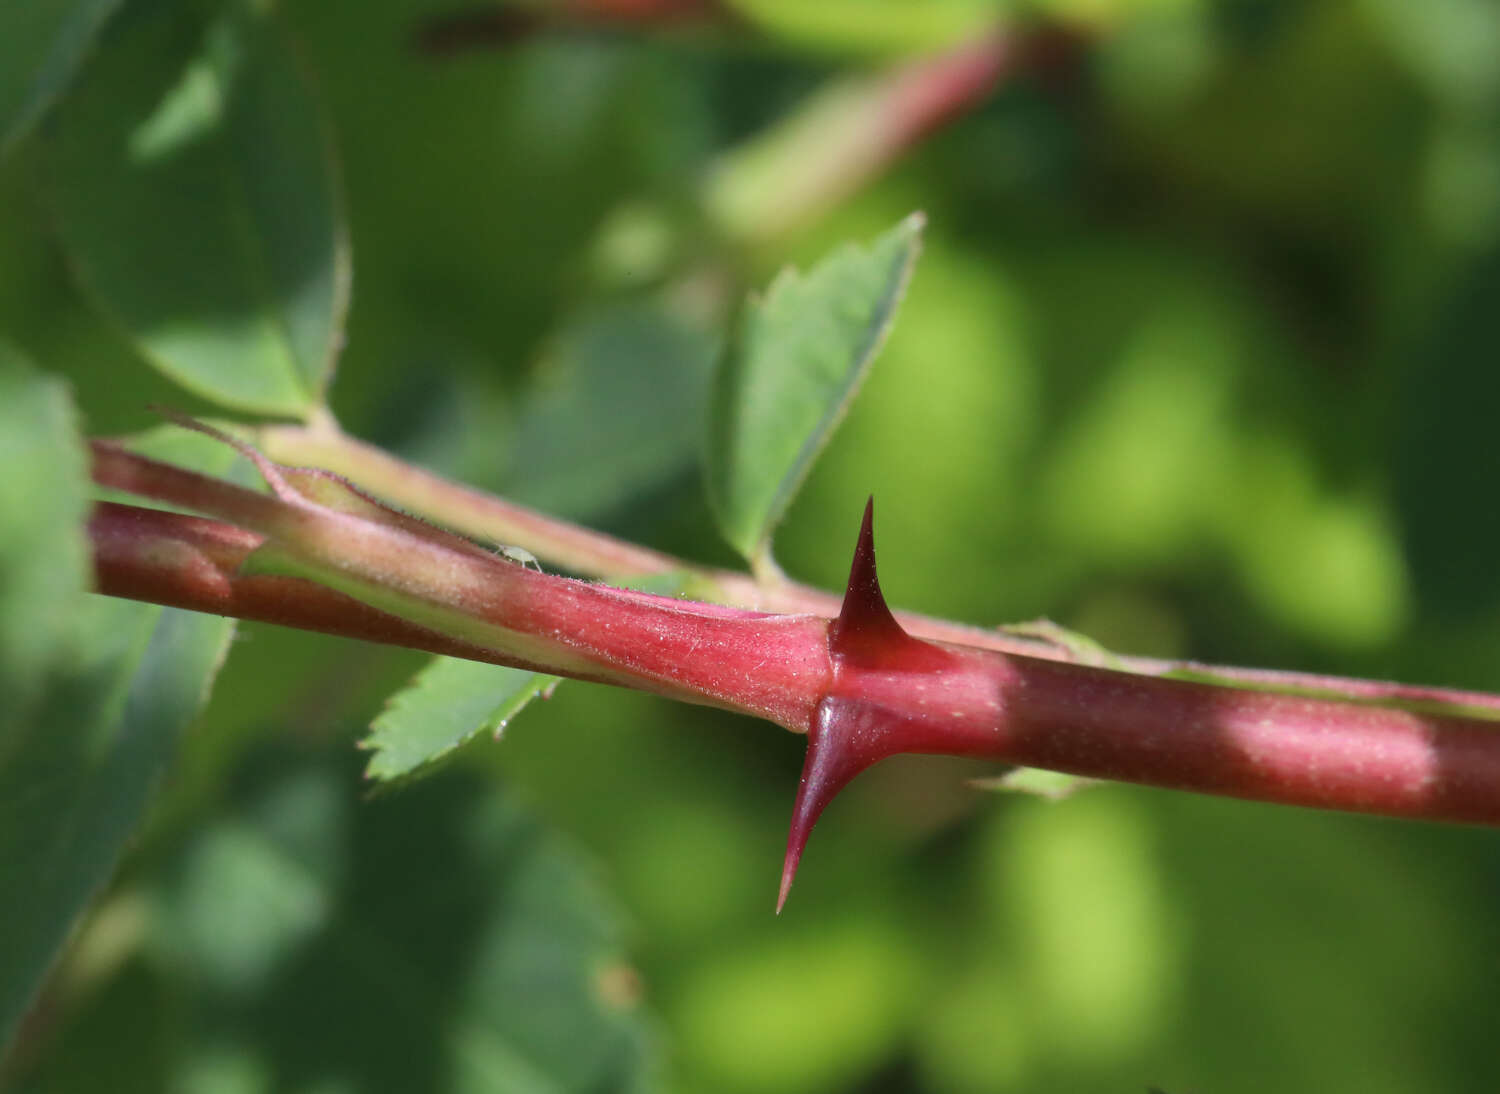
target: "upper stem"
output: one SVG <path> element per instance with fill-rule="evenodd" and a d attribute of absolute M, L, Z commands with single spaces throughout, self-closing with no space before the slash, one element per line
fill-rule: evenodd
<path fill-rule="evenodd" d="M 841 606 L 840 597 L 779 575 L 766 583 L 740 572 L 696 565 L 535 511 L 405 462 L 385 451 L 346 435 L 329 419 L 315 426 L 275 425 L 261 427 L 255 436 L 264 449 L 277 461 L 325 468 L 347 477 L 412 512 L 478 539 L 524 547 L 551 565 L 580 575 L 608 580 L 667 573 L 686 573 L 723 602 L 766 612 L 837 617 Z M 1188 675 L 1263 690 L 1495 718 L 1500 718 L 1500 696 L 1472 691 L 1299 672 L 1210 665 L 1196 662 L 1109 654 L 1107 665 L 1146 675 Z M 1058 661 L 1079 661 L 1079 651 L 1064 638 L 1046 637 L 1060 628 L 1030 628 L 1030 635 L 974 626 L 905 611 L 893 613 L 905 631 L 920 638 Z"/>

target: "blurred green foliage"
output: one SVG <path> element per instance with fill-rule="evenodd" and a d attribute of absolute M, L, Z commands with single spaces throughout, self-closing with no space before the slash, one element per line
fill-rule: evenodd
<path fill-rule="evenodd" d="M 696 469 L 713 351 L 745 289 L 922 208 L 929 218 L 924 254 L 888 346 L 777 535 L 776 557 L 794 577 L 839 586 L 865 494 L 880 497 L 881 575 L 894 604 L 988 624 L 1048 614 L 1115 649 L 1500 689 L 1500 510 L 1486 499 L 1500 477 L 1500 14 L 1489 0 L 1198 0 L 832 5 L 742 0 L 740 22 L 690 33 L 568 28 L 438 56 L 416 46 L 438 0 L 283 0 L 275 14 L 327 115 L 353 245 L 354 295 L 331 405 L 346 428 L 420 463 L 690 558 L 726 564 Z M 865 1091 L 1492 1091 L 1500 1077 L 1493 1050 L 1500 857 L 1493 835 L 1107 787 L 1051 803 L 966 791 L 964 763 L 894 760 L 865 775 L 822 821 L 786 914 L 769 914 L 801 742 L 730 717 L 576 683 L 524 711 L 500 743 L 476 741 L 437 779 L 367 802 L 352 745 L 420 658 L 248 625 L 118 877 L 90 914 L 13 1053 L 7 1078 L 24 1091 L 488 1090 Z M 717 168 L 832 82 L 978 32 L 993 18 L 1069 20 L 1077 50 L 1024 74 L 858 187 L 779 234 L 714 223 L 701 201 Z M 72 102 L 34 126 L 14 113 L 38 91 L 0 84 L 0 266 L 0 331 L 45 370 L 67 377 L 90 432 L 142 429 L 149 401 L 207 409 L 154 371 L 76 286 L 52 227 L 69 216 L 60 152 Z M 187 205 L 159 191 L 127 250 L 147 266 L 195 231 Z M 127 0 L 93 61 L 109 54 L 154 0 Z M 89 185 L 106 203 L 137 184 L 118 163 Z"/>
<path fill-rule="evenodd" d="M 229 4 L 222 15 L 205 22 L 186 16 L 180 6 L 143 5 L 128 8 L 98 56 L 59 109 L 46 145 L 49 186 L 59 229 L 83 289 L 136 340 L 142 354 L 185 387 L 241 411 L 298 416 L 320 401 L 336 356 L 348 294 L 348 258 L 317 101 L 275 25 L 240 4 Z M 191 229 L 164 231 L 173 221 Z"/>

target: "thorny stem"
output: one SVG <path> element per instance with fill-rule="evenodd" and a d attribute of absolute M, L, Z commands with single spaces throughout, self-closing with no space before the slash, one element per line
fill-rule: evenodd
<path fill-rule="evenodd" d="M 550 565 L 586 577 L 607 580 L 671 573 L 688 573 L 725 603 L 766 612 L 837 617 L 841 609 L 840 597 L 788 579 L 762 584 L 746 573 L 700 566 L 535 511 L 407 463 L 381 449 L 346 435 L 330 417 L 313 426 L 275 425 L 261 427 L 254 436 L 262 448 L 279 462 L 325 468 L 353 480 L 412 513 L 482 541 L 522 546 Z M 1110 654 L 1104 666 L 1152 676 L 1179 675 L 1283 693 L 1500 717 L 1500 696 L 1470 691 L 1288 671 L 1212 665 L 1189 661 Z M 895 615 L 902 628 L 915 637 L 1050 660 L 1077 661 L 1085 659 L 1061 637 L 1045 637 L 1057 628 L 1029 626 L 1023 633 L 979 627 L 898 610 Z"/>
<path fill-rule="evenodd" d="M 812 825 L 830 800 L 860 771 L 896 753 L 938 753 L 1248 799 L 1401 817 L 1500 825 L 1500 727 L 1492 721 L 1171 679 L 914 638 L 885 606 L 875 570 L 871 511 L 868 507 L 838 618 L 767 613 L 637 593 L 531 571 L 382 507 L 325 473 L 276 467 L 249 449 L 274 491 L 268 496 L 140 457 L 96 441 L 94 475 L 98 483 L 208 513 L 216 522 L 101 503 L 91 524 L 99 589 L 112 594 L 263 619 L 630 687 L 763 717 L 810 737 L 783 873 L 783 902 Z"/>
<path fill-rule="evenodd" d="M 700 566 L 535 511 L 407 463 L 378 448 L 344 434 L 333 424 L 316 426 L 278 425 L 261 427 L 255 434 L 257 443 L 277 462 L 322 467 L 359 483 L 399 507 L 479 540 L 524 547 L 550 566 L 586 577 L 607 580 L 672 573 L 687 573 L 716 592 L 723 602 L 766 612 L 834 617 L 839 613 L 840 598 L 822 590 L 788 580 L 762 585 L 746 573 Z M 1068 656 L 1057 644 L 904 612 L 897 615 L 904 628 L 921 637 L 1038 656 Z"/>
<path fill-rule="evenodd" d="M 93 475 L 98 484 L 193 510 L 258 535 L 257 547 L 239 539 L 240 559 L 220 550 L 218 563 L 202 549 L 203 532 L 188 545 L 227 576 L 242 580 L 268 572 L 307 578 L 384 613 L 496 655 L 481 659 L 631 687 L 755 715 L 793 729 L 805 730 L 819 681 L 828 671 L 821 643 L 828 621 L 817 616 L 764 613 L 625 590 L 534 572 L 441 531 L 390 513 L 378 519 L 304 499 L 292 503 L 132 454 L 116 445 L 95 441 Z M 180 560 L 166 543 L 154 542 L 133 552 L 136 569 L 115 565 L 114 578 L 142 581 L 142 593 L 127 591 L 131 597 L 186 606 L 184 597 L 208 595 L 189 588 L 174 589 L 171 601 L 161 592 Z M 214 542 L 223 543 L 231 533 L 215 527 Z M 158 535 L 169 530 L 159 522 L 149 530 Z M 268 478 L 287 469 L 268 468 Z M 277 610 L 296 611 L 284 602 Z"/>

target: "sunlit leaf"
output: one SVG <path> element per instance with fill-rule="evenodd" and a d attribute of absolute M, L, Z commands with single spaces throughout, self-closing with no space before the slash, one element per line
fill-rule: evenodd
<path fill-rule="evenodd" d="M 797 0 L 730 0 L 730 6 L 750 21 L 796 44 L 842 53 L 904 54 L 936 50 L 980 33 L 1015 6 L 1008 0 L 887 0 L 873 4 L 868 0 L 821 0 L 817 4 Z"/>
<path fill-rule="evenodd" d="M 234 4 L 224 16 L 206 27 L 169 4 L 133 12 L 118 26 L 61 109 L 47 147 L 52 195 L 65 248 L 88 295 L 125 329 L 145 358 L 184 387 L 231 408 L 269 414 L 304 416 L 320 403 L 340 346 L 348 293 L 348 256 L 330 152 L 317 100 L 271 17 Z"/>
<path fill-rule="evenodd" d="M 361 746 L 374 751 L 366 770 L 367 776 L 384 782 L 424 773 L 481 732 L 490 731 L 498 737 L 510 720 L 537 696 L 548 697 L 561 678 L 551 675 L 438 655 L 403 689 L 391 697 Z M 663 596 L 681 596 L 703 591 L 700 580 L 685 572 L 668 572 L 620 583 L 626 587 Z"/>
<path fill-rule="evenodd" d="M 1016 767 L 997 777 L 972 779 L 970 784 L 981 789 L 1029 794 L 1052 800 L 1061 800 L 1086 787 L 1095 784 L 1098 780 L 1057 772 L 1034 768 Z"/>
<path fill-rule="evenodd" d="M 380 781 L 409 776 L 436 762 L 482 731 L 499 734 L 509 720 L 533 699 L 556 683 L 557 677 L 530 671 L 440 656 L 428 664 L 408 686 L 390 699 L 385 710 L 373 721 L 371 733 L 362 744 L 374 752 L 367 768 L 367 775 Z"/>
<path fill-rule="evenodd" d="M 822 448 L 845 413 L 889 327 L 917 256 L 923 217 L 914 213 L 867 248 L 846 245 L 806 274 L 788 268 L 777 277 L 763 299 L 753 299 L 746 308 L 736 339 L 724 360 L 715 387 L 706 460 L 709 492 L 723 534 L 754 566 L 769 559 L 770 537 Z"/>

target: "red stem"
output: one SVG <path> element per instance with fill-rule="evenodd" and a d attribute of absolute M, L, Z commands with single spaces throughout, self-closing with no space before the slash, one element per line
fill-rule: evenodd
<path fill-rule="evenodd" d="M 335 430 L 273 424 L 257 431 L 258 442 L 279 461 L 327 468 L 362 484 L 405 509 L 482 540 L 524 545 L 551 565 L 588 577 L 609 579 L 688 571 L 716 588 L 726 602 L 766 612 L 837 617 L 841 598 L 824 590 L 786 580 L 767 585 L 742 572 L 694 566 L 679 559 L 525 507 L 400 460 L 381 449 Z M 1479 692 L 1279 670 L 1246 668 L 1112 654 L 1109 665 L 1147 675 L 1187 673 L 1274 691 L 1313 693 L 1333 700 L 1352 699 L 1417 708 L 1449 707 L 1448 714 L 1491 711 L 1500 718 L 1500 696 Z M 1024 635 L 897 610 L 895 619 L 911 635 L 928 640 L 1060 661 L 1078 660 L 1065 638 L 1048 638 L 1043 633 Z"/>
<path fill-rule="evenodd" d="M 1493 722 L 1137 676 L 1083 667 L 1036 662 L 1026 665 L 1024 684 L 1006 690 L 1010 714 L 1008 757 L 1012 762 L 1083 774 L 1110 773 L 1107 777 L 1258 800 L 1363 812 L 1494 825 L 1500 823 L 1500 728 Z"/>
<path fill-rule="evenodd" d="M 87 526 L 93 549 L 96 592 L 196 611 L 280 625 L 519 668 L 548 671 L 541 666 L 441 634 L 380 611 L 321 585 L 295 578 L 263 575 L 238 576 L 236 570 L 265 537 L 227 524 L 186 515 L 107 502 L 97 502 Z"/>
<path fill-rule="evenodd" d="M 94 478 L 101 484 L 245 524 L 261 546 L 294 546 L 323 569 L 345 594 L 359 602 L 372 590 L 383 589 L 417 613 L 413 625 L 426 634 L 436 629 L 420 623 L 467 623 L 458 641 L 502 654 L 504 662 L 573 677 L 609 682 L 751 714 L 803 732 L 827 677 L 826 618 L 756 612 L 626 590 L 538 573 L 493 556 L 432 527 L 423 535 L 410 530 L 410 517 L 397 527 L 304 501 L 298 505 L 141 457 L 112 444 L 94 442 Z M 129 548 L 111 539 L 111 561 L 127 556 L 136 568 L 118 567 L 117 576 L 140 582 L 140 594 L 120 585 L 110 589 L 132 597 L 187 606 L 187 597 L 223 598 L 251 577 L 237 572 L 256 549 L 240 530 L 211 524 L 184 525 L 181 541 L 164 517 L 139 526 L 142 535 L 165 536 Z M 183 566 L 182 588 L 170 588 L 176 566 Z M 292 605 L 283 603 L 266 609 L 287 612 Z M 227 544 L 244 553 L 234 560 Z"/>
<path fill-rule="evenodd" d="M 572 630 L 560 639 L 610 668 L 590 677 L 618 683 L 635 672 L 634 685 L 758 713 L 776 710 L 780 724 L 806 730 L 831 695 L 879 719 L 883 743 L 870 752 L 917 751 L 967 755 L 1091 776 L 1289 804 L 1490 824 L 1500 823 L 1500 730 L 1493 722 L 1185 682 L 903 638 L 912 649 L 842 667 L 838 684 L 829 686 L 827 620 L 733 612 L 718 606 L 669 601 L 566 579 L 532 575 L 547 583 L 548 595 L 520 605 L 516 628 Z M 234 575 L 263 537 L 219 522 L 101 502 L 90 525 L 101 592 L 545 671 L 559 666 L 532 662 L 435 633 L 321 586 L 294 578 Z M 673 687 L 656 677 L 670 663 Z"/>
<path fill-rule="evenodd" d="M 1500 825 L 1500 726 L 1484 720 L 1183 681 L 926 641 L 907 634 L 886 606 L 875 572 L 871 513 L 867 511 L 839 618 L 761 613 L 622 590 L 536 573 L 446 540 L 307 504 L 305 509 L 106 446 L 98 450 L 97 479 L 167 501 L 238 514 L 263 526 L 254 530 L 173 514 L 101 502 L 90 525 L 101 592 L 251 618 L 633 687 L 756 715 L 809 735 L 808 756 L 794 814 L 782 891 L 783 899 L 810 829 L 830 799 L 861 770 L 889 756 L 906 752 L 964 755 L 1088 776 L 1278 803 L 1423 819 Z M 484 622 L 500 648 L 442 635 L 305 580 L 241 574 L 240 570 L 283 526 L 321 552 L 349 543 L 345 564 L 355 590 L 383 582 L 419 606 L 429 602 Z M 286 508 L 310 523 L 287 522 Z"/>
<path fill-rule="evenodd" d="M 779 902 L 784 902 L 810 830 L 829 801 L 862 770 L 890 756 L 908 752 L 970 756 L 1080 775 L 1263 801 L 1401 817 L 1500 825 L 1500 726 L 1488 721 L 1202 684 L 930 642 L 909 636 L 888 610 L 875 573 L 871 508 L 867 507 L 840 616 L 829 630 L 832 685 L 818 700 L 788 841 Z"/>

